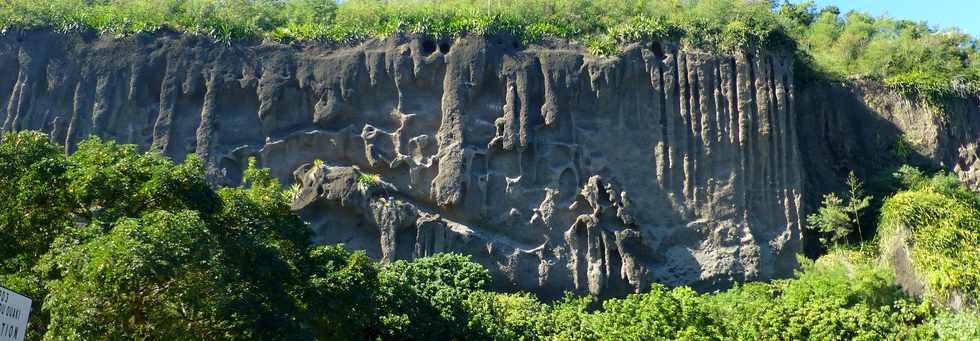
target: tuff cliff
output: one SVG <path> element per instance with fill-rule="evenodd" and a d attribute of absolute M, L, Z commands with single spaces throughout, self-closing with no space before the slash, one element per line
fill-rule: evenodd
<path fill-rule="evenodd" d="M 829 175 L 876 148 L 861 146 L 862 153 L 840 151 L 852 140 L 866 141 L 863 126 L 848 127 L 852 106 L 876 113 L 850 86 L 795 90 L 792 54 L 775 51 L 724 56 L 686 50 L 668 42 L 633 43 L 617 57 L 595 57 L 577 45 L 554 39 L 526 46 L 512 36 L 464 37 L 447 40 L 400 36 L 348 46 L 321 44 L 286 45 L 259 41 L 222 44 L 200 37 L 171 33 L 114 38 L 40 31 L 14 31 L 0 37 L 0 116 L 3 129 L 40 129 L 69 149 L 91 134 L 160 151 L 180 161 L 188 152 L 200 155 L 214 181 L 236 185 L 251 156 L 287 184 L 300 184 L 293 204 L 325 243 L 343 243 L 386 262 L 453 250 L 469 254 L 494 272 L 498 287 L 530 290 L 554 297 L 567 290 L 610 296 L 644 289 L 652 282 L 711 289 L 737 281 L 788 276 L 795 267 L 807 205 L 837 184 Z M 936 143 L 936 160 L 952 158 L 970 170 L 977 159 L 975 149 L 952 156 L 945 144 Z M 893 121 L 881 120 L 881 132 L 895 127 Z"/>
<path fill-rule="evenodd" d="M 807 194 L 816 194 L 840 188 L 840 179 L 852 169 L 867 178 L 879 172 L 893 170 L 896 166 L 905 163 L 929 167 L 941 167 L 956 173 L 962 181 L 975 189 L 980 188 L 980 160 L 977 150 L 980 139 L 980 97 L 951 99 L 940 107 L 924 100 L 907 96 L 871 81 L 856 80 L 848 84 L 836 83 L 824 83 L 804 89 L 797 98 L 800 117 L 801 148 L 808 151 L 809 157 L 804 157 L 808 187 L 818 189 Z"/>

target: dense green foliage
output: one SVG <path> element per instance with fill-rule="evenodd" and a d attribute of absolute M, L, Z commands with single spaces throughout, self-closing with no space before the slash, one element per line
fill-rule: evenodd
<path fill-rule="evenodd" d="M 207 183 L 199 160 L 192 155 L 181 163 L 125 145 L 91 139 L 69 156 L 38 132 L 0 134 L 0 246 L 0 284 L 35 298 L 30 337 L 52 339 L 469 339 L 742 339 L 979 339 L 980 317 L 975 311 L 951 312 L 937 306 L 956 293 L 980 299 L 980 198 L 949 175 L 928 176 L 909 167 L 899 173 L 904 189 L 883 199 L 877 236 L 862 236 L 861 219 L 870 201 L 852 174 L 849 193 L 829 196 L 808 222 L 838 244 L 857 233 L 863 247 L 878 242 L 885 256 L 897 246 L 909 248 L 916 272 L 929 288 L 924 301 L 906 296 L 896 287 L 893 270 L 871 261 L 867 251 L 833 251 L 816 262 L 807 261 L 794 279 L 745 284 L 710 295 L 654 284 L 649 291 L 599 303 L 588 297 L 569 296 L 548 304 L 527 293 L 500 294 L 489 290 L 490 272 L 461 255 L 449 254 L 380 266 L 361 252 L 349 252 L 342 246 L 312 245 L 310 230 L 289 209 L 288 196 L 266 170 L 250 167 L 240 188 L 215 188 Z M 348 0 L 341 4 L 315 0 L 10 0 L 0 3 L 0 26 L 7 28 L 49 27 L 60 31 L 93 30 L 115 35 L 145 34 L 167 28 L 211 36 L 219 41 L 255 37 L 284 41 L 326 40 L 344 43 L 401 33 L 420 34 L 442 39 L 461 34 L 511 34 L 528 43 L 549 36 L 581 41 L 595 54 L 613 55 L 628 42 L 671 39 L 689 47 L 727 53 L 758 48 L 790 48 L 802 65 L 828 78 L 868 77 L 938 105 L 953 98 L 976 94 L 980 84 L 980 53 L 975 39 L 957 31 L 940 31 L 918 23 L 801 4 L 743 0 L 650 1 L 518 0 Z M 364 185 L 381 181 L 378 175 L 358 178 Z"/>
<path fill-rule="evenodd" d="M 845 262 L 807 263 L 797 278 L 766 283 L 751 283 L 718 293 L 699 295 L 684 287 L 669 289 L 655 284 L 649 292 L 605 301 L 601 309 L 587 312 L 588 301 L 571 297 L 551 305 L 543 305 L 533 300 L 511 295 L 497 295 L 496 299 L 487 299 L 490 303 L 474 307 L 478 321 L 491 321 L 490 328 L 498 336 L 521 335 L 533 338 L 553 339 L 618 340 L 678 339 L 713 340 L 726 339 L 749 340 L 856 339 L 863 340 L 894 339 L 928 339 L 936 337 L 937 328 L 929 321 L 940 311 L 928 303 L 919 303 L 905 296 L 896 286 L 890 270 L 870 265 Z M 970 327 L 969 321 L 955 315 L 959 319 L 943 323 L 963 323 L 960 327 Z"/>
<path fill-rule="evenodd" d="M 900 174 L 907 188 L 887 200 L 882 209 L 882 217 L 879 232 L 883 241 L 884 254 L 889 254 L 892 248 L 909 247 L 916 273 L 928 287 L 928 295 L 944 301 L 953 293 L 965 294 L 975 300 L 980 299 L 980 196 L 961 185 L 955 176 L 941 173 L 931 177 L 911 168 L 904 168 Z"/>
<path fill-rule="evenodd" d="M 338 6 L 328 1 L 300 0 L 53 0 L 42 2 L 27 0 L 11 0 L 0 4 L 0 24 L 5 27 L 50 27 L 64 31 L 88 28 L 114 34 L 129 34 L 151 32 L 166 27 L 194 33 L 208 34 L 222 40 L 260 36 L 286 41 L 323 39 L 344 42 L 354 41 L 370 37 L 387 37 L 397 32 L 421 34 L 442 38 L 460 34 L 491 34 L 506 32 L 530 41 L 547 36 L 584 39 L 597 48 L 603 43 L 643 38 L 684 39 L 695 46 L 727 49 L 776 43 L 782 27 L 769 2 L 744 0 L 669 1 L 507 0 L 484 1 L 480 0 L 401 0 L 397 1 L 349 0 Z"/>
<path fill-rule="evenodd" d="M 952 97 L 973 96 L 980 88 L 980 51 L 974 38 L 955 30 L 938 30 L 921 23 L 884 17 L 878 18 L 859 12 L 842 13 L 835 7 L 817 9 L 810 0 L 796 4 L 770 0 L 350 0 L 337 5 L 332 1 L 304 0 L 8 0 L 0 3 L 0 26 L 7 28 L 49 27 L 61 31 L 92 29 L 109 34 L 124 35 L 153 32 L 165 27 L 196 34 L 205 34 L 223 42 L 238 38 L 262 37 L 283 42 L 321 40 L 349 43 L 372 37 L 385 37 L 398 33 L 420 34 L 442 39 L 461 34 L 511 34 L 529 42 L 548 36 L 582 41 L 594 54 L 615 54 L 623 44 L 653 39 L 678 41 L 690 47 L 728 53 L 744 49 L 768 48 L 791 49 L 806 69 L 798 78 L 806 79 L 811 70 L 824 77 L 839 78 L 856 76 L 877 79 L 892 87 L 940 106 Z"/>
<path fill-rule="evenodd" d="M 3 177 L 21 185 L 0 189 L 20 192 L 23 199 L 5 200 L 0 206 L 0 212 L 14 224 L 3 223 L 0 234 L 5 240 L 31 242 L 11 249 L 19 253 L 0 275 L 0 282 L 39 299 L 31 329 L 36 337 L 45 330 L 49 338 L 130 338 L 147 336 L 177 338 L 195 335 L 212 338 L 247 338 L 303 332 L 296 317 L 301 311 L 295 289 L 305 287 L 305 277 L 296 263 L 304 259 L 311 232 L 290 212 L 276 182 L 265 179 L 252 181 L 250 188 L 231 188 L 214 191 L 206 182 L 198 159 L 192 156 L 179 165 L 159 155 L 138 153 L 134 146 L 88 139 L 68 159 L 40 133 L 24 132 L 3 134 L 1 148 L 15 155 L 0 158 Z M 46 195 L 44 204 L 36 204 L 35 195 Z M 17 224 L 44 219 L 43 223 Z"/>
<path fill-rule="evenodd" d="M 813 67 L 825 74 L 838 78 L 858 76 L 880 80 L 887 85 L 928 101 L 934 105 L 942 105 L 952 97 L 968 97 L 980 91 L 980 52 L 976 39 L 958 30 L 948 30 L 938 31 L 925 23 L 900 20 L 884 17 L 876 18 L 864 13 L 856 12 L 841 13 L 834 7 L 828 7 L 816 12 L 811 8 L 802 15 L 804 25 L 799 27 L 796 36 L 801 46 L 814 60 Z"/>
<path fill-rule="evenodd" d="M 972 312 L 951 313 L 932 303 L 905 296 L 895 283 L 894 272 L 859 253 L 835 251 L 815 262 L 803 260 L 803 270 L 792 279 L 742 284 L 725 291 L 701 295 L 686 287 L 668 288 L 654 283 L 648 292 L 603 301 L 599 307 L 592 298 L 569 296 L 550 304 L 525 293 L 502 294 L 487 290 L 492 277 L 486 269 L 455 253 L 380 266 L 361 252 L 348 252 L 343 246 L 312 245 L 311 232 L 288 207 L 288 197 L 265 169 L 248 167 L 241 187 L 215 189 L 206 183 L 200 161 L 192 155 L 179 165 L 155 153 L 139 153 L 134 146 L 89 139 L 68 157 L 39 132 L 0 134 L 0 238 L 4 243 L 0 283 L 36 298 L 29 336 L 48 339 L 371 339 L 576 339 L 597 340 L 648 339 L 749 340 L 772 339 L 975 339 L 980 316 Z M 976 213 L 958 214 L 957 209 L 975 209 L 979 198 L 948 177 L 931 178 L 907 168 L 902 176 L 912 193 L 920 193 L 928 200 L 908 202 L 902 192 L 887 201 L 885 213 L 888 224 L 912 227 L 917 257 L 938 287 L 976 290 L 975 263 L 960 270 L 964 261 L 975 262 L 977 232 L 963 230 Z"/>
<path fill-rule="evenodd" d="M 931 306 L 927 303 L 916 303 L 903 295 L 894 284 L 891 270 L 853 261 L 831 261 L 803 266 L 805 271 L 795 279 L 778 281 L 768 285 L 754 283 L 717 295 L 713 302 L 727 313 L 723 316 L 731 325 L 739 339 L 780 339 L 791 340 L 814 339 L 847 339 L 876 340 L 889 338 L 900 339 L 920 339 L 929 337 L 933 332 L 931 327 L 925 326 L 922 322 L 933 314 Z"/>

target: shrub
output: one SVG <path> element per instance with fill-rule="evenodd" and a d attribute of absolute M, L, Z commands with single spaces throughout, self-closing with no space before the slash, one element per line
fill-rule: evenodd
<path fill-rule="evenodd" d="M 474 291 L 463 302 L 469 315 L 467 326 L 475 334 L 498 340 L 537 339 L 550 334 L 546 332 L 538 332 L 541 325 L 549 320 L 548 310 L 549 306 L 540 302 L 534 295 L 527 293 L 504 294 L 487 291 Z"/>
<path fill-rule="evenodd" d="M 365 186 L 369 186 L 378 185 L 381 181 L 380 176 L 376 174 L 372 174 L 360 172 L 358 172 L 357 177 L 357 183 Z"/>
<path fill-rule="evenodd" d="M 719 315 L 716 320 L 724 323 L 732 338 L 741 339 L 860 339 L 869 340 L 889 338 L 929 337 L 933 331 L 919 321 L 931 316 L 932 308 L 927 304 L 923 305 L 905 296 L 895 284 L 893 275 L 890 269 L 864 264 L 853 264 L 837 261 L 820 262 L 816 263 L 803 260 L 803 270 L 795 279 L 779 280 L 770 284 L 750 283 L 709 297 L 707 301 Z"/>
<path fill-rule="evenodd" d="M 930 321 L 935 330 L 941 340 L 961 341 L 976 340 L 980 339 L 980 313 L 975 310 L 968 310 L 957 313 L 946 311 L 941 313 Z"/>
<path fill-rule="evenodd" d="M 384 312 L 381 334 L 390 337 L 402 337 L 414 339 L 459 339 L 476 333 L 469 327 L 470 313 L 463 304 L 473 292 L 486 289 L 491 280 L 489 272 L 481 266 L 470 261 L 468 256 L 448 253 L 411 261 L 397 261 L 386 267 L 381 277 Z"/>
<path fill-rule="evenodd" d="M 818 211 L 807 217 L 808 227 L 830 236 L 830 240 L 820 239 L 826 244 L 838 245 L 841 240 L 847 242 L 848 234 L 857 231 L 862 244 L 865 241 L 861 228 L 860 219 L 863 210 L 870 206 L 872 197 L 864 195 L 863 183 L 857 178 L 854 172 L 850 172 L 847 179 L 848 191 L 845 196 L 846 202 L 833 192 L 825 195 L 822 204 Z"/>
<path fill-rule="evenodd" d="M 898 193 L 887 200 L 882 208 L 879 232 L 882 239 L 882 255 L 894 255 L 894 247 L 906 247 L 910 250 L 915 272 L 928 287 L 927 295 L 942 301 L 948 300 L 953 293 L 965 294 L 976 299 L 980 295 L 980 234 L 976 229 L 980 224 L 980 212 L 977 195 L 964 188 L 952 177 L 942 174 L 927 180 L 920 178 L 909 190 Z"/>
<path fill-rule="evenodd" d="M 725 333 L 719 321 L 714 320 L 703 302 L 703 298 L 687 287 L 668 289 L 661 285 L 653 285 L 650 291 L 642 294 L 634 294 L 622 299 L 610 299 L 603 303 L 603 310 L 594 313 L 586 319 L 586 327 L 592 338 L 607 340 L 640 339 L 695 339 L 708 340 L 721 338 Z"/>

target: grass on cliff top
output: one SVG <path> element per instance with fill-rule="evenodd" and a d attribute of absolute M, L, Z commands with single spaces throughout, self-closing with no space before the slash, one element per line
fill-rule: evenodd
<path fill-rule="evenodd" d="M 790 41 L 782 35 L 780 18 L 772 13 L 772 5 L 767 1 L 735 0 L 686 1 L 680 0 L 654 1 L 622 0 L 400 0 L 390 1 L 368 0 L 347 0 L 338 5 L 328 0 L 9 0 L 0 4 L 0 25 L 7 27 L 50 27 L 64 32 L 86 28 L 121 35 L 155 31 L 165 26 L 182 31 L 207 34 L 221 40 L 260 37 L 281 41 L 327 40 L 350 43 L 372 37 L 386 37 L 398 32 L 427 35 L 444 38 L 460 34 L 492 34 L 506 31 L 530 42 L 548 36 L 584 40 L 595 53 L 608 54 L 615 52 L 617 42 L 642 39 L 680 39 L 700 48 L 729 51 L 746 47 L 766 47 Z"/>
<path fill-rule="evenodd" d="M 630 41 L 671 40 L 692 48 L 725 53 L 762 48 L 790 49 L 801 64 L 821 78 L 842 79 L 855 76 L 880 80 L 888 86 L 933 103 L 975 95 L 980 87 L 980 54 L 976 39 L 957 30 L 939 30 L 924 23 L 873 16 L 858 12 L 841 13 L 835 6 L 819 9 L 810 1 L 794 4 L 776 0 L 376 0 L 348 0 L 339 4 L 326 0 L 7 0 L 0 2 L 0 26 L 7 28 L 46 27 L 61 31 L 94 30 L 113 35 L 127 35 L 153 32 L 165 27 L 185 32 L 207 35 L 224 42 L 244 38 L 261 38 L 284 42 L 324 40 L 350 44 L 370 37 L 386 37 L 396 33 L 420 34 L 442 39 L 462 34 L 486 35 L 507 32 L 529 43 L 547 36 L 571 39 L 585 44 L 594 55 L 614 55 Z"/>

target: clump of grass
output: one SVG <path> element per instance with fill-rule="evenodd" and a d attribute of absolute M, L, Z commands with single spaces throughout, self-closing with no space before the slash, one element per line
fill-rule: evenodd
<path fill-rule="evenodd" d="M 927 105 L 936 109 L 937 113 L 942 114 L 949 111 L 948 109 L 952 103 L 958 99 L 970 96 L 972 94 L 980 93 L 980 79 L 964 81 L 962 77 L 954 79 L 954 74 L 931 71 L 914 70 L 885 78 L 883 81 L 886 86 L 899 91 L 909 98 L 922 101 Z"/>
<path fill-rule="evenodd" d="M 341 42 L 351 42 L 373 37 L 386 37 L 396 33 L 418 34 L 441 38 L 464 34 L 489 35 L 506 32 L 527 41 L 535 41 L 547 36 L 583 40 L 595 53 L 614 54 L 618 43 L 648 39 L 683 38 L 696 47 L 726 49 L 765 44 L 766 37 L 780 30 L 766 2 L 745 0 L 662 1 L 496 0 L 488 2 L 468 0 L 403 0 L 399 1 L 349 0 L 337 5 L 328 1 L 306 0 L 57 0 L 9 0 L 0 4 L 0 24 L 4 27 L 48 27 L 63 31 L 90 29 L 120 35 L 145 33 L 168 27 L 187 32 L 210 35 L 220 40 L 261 37 L 281 41 L 327 40 Z"/>
<path fill-rule="evenodd" d="M 372 186 L 380 184 L 381 180 L 379 175 L 360 172 L 358 172 L 357 183 L 366 186 Z"/>
<path fill-rule="evenodd" d="M 289 202 L 293 200 L 298 196 L 302 189 L 302 186 L 298 183 L 293 183 L 290 187 L 283 191 L 283 196 L 285 201 Z"/>

